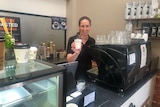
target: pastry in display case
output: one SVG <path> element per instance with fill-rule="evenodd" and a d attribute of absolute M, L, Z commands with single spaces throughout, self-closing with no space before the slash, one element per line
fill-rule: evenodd
<path fill-rule="evenodd" d="M 0 107 L 65 107 L 65 100 L 64 81 L 64 77 L 66 70 L 66 69 L 60 67 L 53 64 L 51 64 L 41 61 L 38 60 L 26 63 L 18 63 L 14 60 L 10 60 L 5 62 L 5 66 L 4 70 L 1 70 L 0 77 Z"/>

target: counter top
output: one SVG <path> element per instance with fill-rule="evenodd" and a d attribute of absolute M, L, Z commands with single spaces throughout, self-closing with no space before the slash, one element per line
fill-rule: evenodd
<path fill-rule="evenodd" d="M 95 100 L 94 102 L 89 104 L 87 107 L 119 107 L 121 106 L 132 96 L 142 87 L 150 80 L 151 80 L 152 77 L 156 75 L 157 71 L 156 69 L 155 71 L 153 71 L 147 75 L 139 81 L 124 92 L 119 92 L 115 91 L 112 89 L 99 83 L 95 82 L 88 82 L 85 90 L 90 91 L 90 92 L 95 91 Z M 83 91 L 82 94 L 82 95 L 66 103 L 75 103 L 81 107 L 83 106 L 83 100 L 85 99 L 83 99 L 85 95 Z M 56 59 L 52 60 L 51 63 L 57 64 L 61 63 L 66 62 L 66 58 L 62 59 Z M 50 61 L 48 61 L 46 62 L 50 62 Z"/>
<path fill-rule="evenodd" d="M 149 74 L 144 78 L 132 86 L 127 90 L 124 92 L 120 92 L 122 93 L 114 91 L 111 89 L 107 87 L 100 84 L 91 82 L 87 83 L 87 88 L 92 89 L 90 90 L 95 90 L 96 94 L 96 97 L 94 102 L 89 104 L 87 107 L 119 107 L 128 99 L 148 81 L 156 74 L 156 70 L 155 72 L 153 72 Z M 80 107 L 83 105 L 79 105 L 83 103 L 80 101 L 84 98 L 77 98 L 81 100 L 74 99 L 69 102 L 77 103 Z"/>
<path fill-rule="evenodd" d="M 54 64 L 58 64 L 67 62 L 66 56 L 65 58 L 56 58 L 44 60 L 44 61 Z"/>

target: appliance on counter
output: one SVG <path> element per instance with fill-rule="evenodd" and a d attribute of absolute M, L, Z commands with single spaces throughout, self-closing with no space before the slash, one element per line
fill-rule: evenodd
<path fill-rule="evenodd" d="M 95 58 L 97 62 L 98 67 L 98 71 L 97 76 L 89 75 L 93 77 L 99 84 L 99 82 L 104 84 L 121 92 L 123 92 L 140 80 L 149 73 L 150 58 L 151 52 L 151 43 L 149 42 L 133 42 L 127 45 L 119 45 L 113 44 L 101 45 L 97 45 L 94 47 L 92 47 L 95 52 L 97 51 L 99 53 L 95 54 L 97 55 Z"/>

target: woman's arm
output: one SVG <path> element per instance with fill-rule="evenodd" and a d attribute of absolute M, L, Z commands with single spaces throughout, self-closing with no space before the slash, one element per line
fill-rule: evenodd
<path fill-rule="evenodd" d="M 67 62 L 72 62 L 76 60 L 78 56 L 78 54 L 77 53 L 69 54 L 71 53 L 67 54 Z"/>

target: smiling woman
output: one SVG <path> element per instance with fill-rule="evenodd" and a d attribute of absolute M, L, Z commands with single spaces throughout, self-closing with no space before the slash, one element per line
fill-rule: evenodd
<path fill-rule="evenodd" d="M 76 80 L 83 79 L 87 80 L 88 78 L 87 73 L 86 71 L 92 68 L 92 60 L 94 60 L 93 56 L 91 54 L 92 52 L 90 48 L 89 47 L 93 45 L 95 45 L 95 41 L 89 34 L 89 32 L 91 28 L 91 19 L 89 17 L 85 16 L 84 16 L 80 18 L 79 21 L 78 26 L 79 24 L 79 31 L 76 35 L 69 38 L 67 50 L 67 61 L 70 62 L 74 61 L 78 61 L 78 65 L 75 77 Z M 75 39 L 79 38 L 80 38 L 82 42 L 81 43 L 81 47 L 77 49 L 75 45 L 76 45 L 75 40 Z"/>

